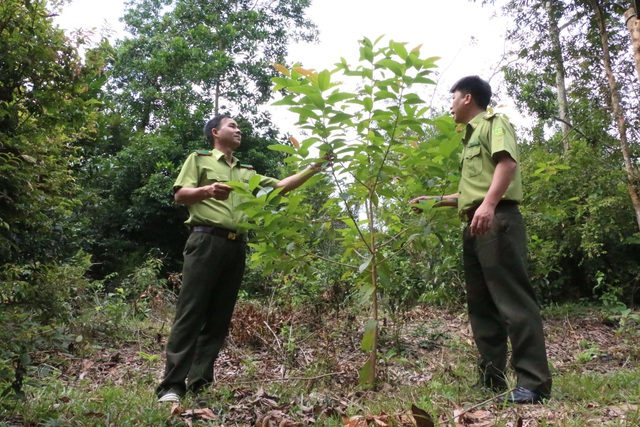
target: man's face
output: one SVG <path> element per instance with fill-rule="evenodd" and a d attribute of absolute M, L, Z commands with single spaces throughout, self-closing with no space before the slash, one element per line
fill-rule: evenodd
<path fill-rule="evenodd" d="M 456 123 L 461 123 L 466 124 L 471 119 L 468 116 L 469 108 L 471 100 L 471 94 L 464 94 L 461 92 L 456 90 L 453 94 L 452 102 L 450 107 L 450 111 Z"/>
<path fill-rule="evenodd" d="M 241 142 L 241 131 L 233 118 L 223 118 L 221 121 L 217 129 L 213 129 L 214 140 L 219 146 L 229 148 L 234 150 L 240 146 Z"/>

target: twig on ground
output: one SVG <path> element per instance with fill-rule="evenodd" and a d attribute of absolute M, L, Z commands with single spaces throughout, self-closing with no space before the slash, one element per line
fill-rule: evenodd
<path fill-rule="evenodd" d="M 503 396 L 505 396 L 510 393 L 514 389 L 510 389 L 500 394 L 494 396 L 488 399 L 470 407 L 457 414 L 455 418 L 457 418 L 473 410 L 486 404 Z M 447 414 L 443 414 L 445 418 L 445 420 L 441 422 L 438 423 L 438 425 L 445 425 L 442 423 L 446 422 L 449 423 L 450 421 L 446 415 Z"/>

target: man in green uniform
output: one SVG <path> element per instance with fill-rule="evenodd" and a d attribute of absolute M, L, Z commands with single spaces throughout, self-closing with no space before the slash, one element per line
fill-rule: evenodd
<path fill-rule="evenodd" d="M 435 198 L 438 206 L 456 206 L 460 215 L 467 223 L 463 233 L 463 256 L 469 317 L 475 341 L 480 354 L 479 365 L 482 383 L 496 391 L 506 389 L 507 384 L 505 374 L 509 339 L 512 349 L 511 364 L 517 376 L 516 388 L 500 398 L 500 402 L 517 403 L 539 403 L 550 396 L 552 382 L 547 359 L 542 321 L 532 285 L 527 274 L 527 246 L 525 226 L 517 205 L 522 201 L 522 187 L 514 129 L 506 117 L 486 111 L 492 94 L 490 85 L 475 75 L 460 79 L 452 88 L 453 98 L 450 109 L 456 123 L 466 124 L 461 163 L 461 176 L 457 193 Z M 409 203 L 416 204 L 423 200 L 434 199 L 434 196 L 419 196 Z M 412 206 L 415 212 L 422 211 L 418 206 Z"/>
<path fill-rule="evenodd" d="M 241 165 L 232 153 L 241 145 L 241 132 L 235 120 L 227 115 L 220 115 L 209 121 L 203 129 L 208 141 L 212 144 L 213 150 L 193 152 L 186 160 L 174 185 L 174 199 L 189 208 L 189 219 L 185 222 L 191 231 L 184 250 L 183 280 L 176 309 L 175 318 L 166 347 L 166 361 L 164 377 L 156 392 L 159 402 L 177 402 L 188 391 L 198 392 L 213 381 L 213 367 L 227 334 L 245 269 L 245 235 L 237 228 L 244 214 L 236 208 L 243 201 L 225 181 L 248 182 L 257 174 L 251 166 Z M 298 173 L 281 180 L 260 175 L 260 187 L 282 188 L 284 192 L 297 188 L 321 169 L 322 163 L 316 163 Z"/>

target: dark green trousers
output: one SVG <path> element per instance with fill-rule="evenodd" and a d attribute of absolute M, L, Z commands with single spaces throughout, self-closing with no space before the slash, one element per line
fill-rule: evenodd
<path fill-rule="evenodd" d="M 527 274 L 527 246 L 525 225 L 517 205 L 501 203 L 497 206 L 494 225 L 487 234 L 479 237 L 472 237 L 468 225 L 463 232 L 463 256 L 469 317 L 475 341 L 480 354 L 480 367 L 485 385 L 499 388 L 506 386 L 505 375 L 509 339 L 512 348 L 511 365 L 517 376 L 517 385 L 535 391 L 545 398 L 550 396 L 552 381 L 547 358 L 542 321 L 534 290 Z"/>
<path fill-rule="evenodd" d="M 177 304 L 175 318 L 166 347 L 166 362 L 164 378 L 157 389 L 157 395 L 161 396 L 170 390 L 182 396 L 189 390 L 197 391 L 213 381 L 213 366 L 227 335 L 245 268 L 245 243 L 241 241 L 233 241 L 206 233 L 192 232 L 187 240 L 184 251 L 183 279 Z"/>

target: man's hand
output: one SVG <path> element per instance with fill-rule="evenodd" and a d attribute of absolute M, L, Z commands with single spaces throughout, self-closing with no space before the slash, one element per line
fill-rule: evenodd
<path fill-rule="evenodd" d="M 433 196 L 420 196 L 413 199 L 411 199 L 409 203 L 412 205 L 418 205 L 420 201 L 425 200 L 429 200 L 433 198 Z M 423 212 L 423 210 L 417 206 L 411 206 L 411 210 L 412 209 L 414 213 L 418 214 Z"/>
<path fill-rule="evenodd" d="M 227 200 L 231 191 L 234 189 L 226 184 L 224 184 L 217 182 L 206 187 L 207 194 L 217 200 Z"/>
<path fill-rule="evenodd" d="M 491 206 L 483 202 L 477 209 L 471 222 L 470 227 L 471 235 L 478 237 L 483 235 L 487 233 L 493 225 L 495 217 L 495 206 Z"/>
<path fill-rule="evenodd" d="M 331 167 L 332 164 L 335 157 L 332 153 L 327 153 L 321 158 L 325 161 L 315 163 L 310 166 L 310 169 L 315 173 L 319 172 L 323 169 L 327 169 L 327 168 Z"/>

